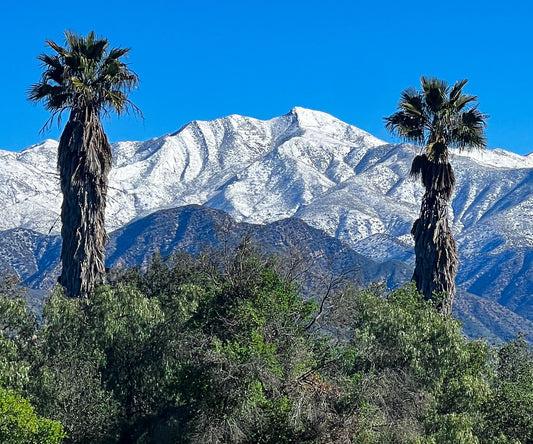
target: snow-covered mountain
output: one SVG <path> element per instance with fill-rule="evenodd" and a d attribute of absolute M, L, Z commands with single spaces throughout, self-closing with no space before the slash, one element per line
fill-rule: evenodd
<path fill-rule="evenodd" d="M 421 185 L 408 177 L 411 160 L 421 149 L 408 144 L 388 144 L 357 128 L 324 113 L 295 107 L 289 114 L 266 121 L 235 115 L 208 122 L 194 121 L 174 133 L 144 142 L 121 142 L 113 145 L 114 167 L 111 174 L 107 218 L 109 231 L 161 209 L 198 204 L 225 211 L 238 221 L 261 224 L 291 217 L 297 217 L 339 239 L 371 259 L 383 262 L 394 259 L 412 263 L 413 255 L 410 228 L 417 216 L 423 191 Z M 453 229 L 459 245 L 461 262 L 458 285 L 465 290 L 496 301 L 533 321 L 533 155 L 521 156 L 500 150 L 481 152 L 453 152 L 452 159 L 457 178 L 451 213 Z M 22 227 L 45 233 L 59 231 L 59 211 L 61 199 L 56 168 L 57 141 L 48 140 L 17 153 L 1 151 L 0 176 L 0 230 Z"/>

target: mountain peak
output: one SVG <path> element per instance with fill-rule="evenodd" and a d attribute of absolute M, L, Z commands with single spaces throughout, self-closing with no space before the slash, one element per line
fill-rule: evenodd
<path fill-rule="evenodd" d="M 299 122 L 300 126 L 311 127 L 317 127 L 321 126 L 342 121 L 329 114 L 321 111 L 295 106 L 290 111 L 288 115 L 292 116 L 295 119 Z"/>
<path fill-rule="evenodd" d="M 294 124 L 298 126 L 303 131 L 308 131 L 319 132 L 321 135 L 338 140 L 343 139 L 351 142 L 376 147 L 374 146 L 386 145 L 386 142 L 376 138 L 369 133 L 353 125 L 347 123 L 325 112 L 296 106 L 284 117 L 290 116 Z"/>

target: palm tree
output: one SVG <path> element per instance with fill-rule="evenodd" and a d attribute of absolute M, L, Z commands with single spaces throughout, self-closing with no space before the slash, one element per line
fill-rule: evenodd
<path fill-rule="evenodd" d="M 43 71 L 40 81 L 29 88 L 28 97 L 30 101 L 41 102 L 52 114 L 45 127 L 57 117 L 59 124 L 63 112 L 67 110 L 71 113 L 59 140 L 58 155 L 58 165 L 63 202 L 61 212 L 62 230 L 62 249 L 61 253 L 62 271 L 60 281 L 69 297 L 87 297 L 97 283 L 102 282 L 105 276 L 105 248 L 107 237 L 104 222 L 109 173 L 112 161 L 111 148 L 101 122 L 101 116 L 114 111 L 119 115 L 130 110 L 141 113 L 126 95 L 138 85 L 138 78 L 121 59 L 129 53 L 129 48 L 109 48 L 108 39 L 96 37 L 93 30 L 85 37 L 70 31 L 65 31 L 66 43 L 65 48 L 50 40 L 45 41 L 55 54 L 41 54 L 38 58 L 42 63 Z"/>
<path fill-rule="evenodd" d="M 410 88 L 403 91 L 398 105 L 398 111 L 385 119 L 387 130 L 405 139 L 425 147 L 423 153 L 413 159 L 410 175 L 421 179 L 425 189 L 419 218 L 415 222 L 411 230 L 415 243 L 416 264 L 413 279 L 418 289 L 427 300 L 434 300 L 440 312 L 450 315 L 455 293 L 455 278 L 458 264 L 457 247 L 448 223 L 448 202 L 451 197 L 455 184 L 455 176 L 449 160 L 449 148 L 468 149 L 487 147 L 484 132 L 488 116 L 480 112 L 477 107 L 477 97 L 462 93 L 467 80 L 461 80 L 450 86 L 444 81 L 433 78 L 421 77 L 422 91 Z"/>

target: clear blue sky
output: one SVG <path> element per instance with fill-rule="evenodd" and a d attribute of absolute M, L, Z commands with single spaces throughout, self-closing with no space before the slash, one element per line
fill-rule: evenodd
<path fill-rule="evenodd" d="M 59 138 L 60 130 L 56 126 L 40 136 L 39 131 L 49 116 L 41 106 L 28 103 L 25 95 L 28 87 L 39 79 L 40 71 L 37 55 L 46 50 L 44 40 L 48 38 L 63 43 L 63 30 L 68 29 L 84 34 L 91 30 L 109 39 L 112 46 L 132 47 L 129 62 L 141 79 L 140 87 L 131 97 L 144 113 L 145 121 L 131 117 L 112 118 L 104 124 L 111 141 L 148 139 L 172 132 L 193 119 L 208 120 L 232 114 L 240 114 L 265 119 L 287 113 L 295 105 L 324 111 L 388 141 L 396 141 L 384 131 L 382 118 L 395 111 L 400 92 L 408 86 L 418 86 L 420 75 L 435 76 L 452 82 L 464 78 L 470 79 L 464 91 L 478 96 L 481 110 L 491 116 L 487 133 L 489 149 L 499 147 L 522 154 L 533 152 L 533 27 L 531 23 L 533 8 L 528 1 L 395 1 L 255 0 L 137 1 L 48 2 L 17 0 L 3 3 L 0 14 L 0 37 L 3 44 L 1 75 L 3 103 L 0 109 L 0 149 L 19 150 L 47 138 Z"/>

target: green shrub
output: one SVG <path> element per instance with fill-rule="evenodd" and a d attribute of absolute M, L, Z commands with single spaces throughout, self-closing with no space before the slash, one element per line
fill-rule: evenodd
<path fill-rule="evenodd" d="M 62 426 L 57 422 L 36 415 L 33 408 L 28 401 L 13 391 L 4 389 L 0 387 L 0 441 L 4 444 L 53 444 L 60 443 L 65 436 Z"/>

